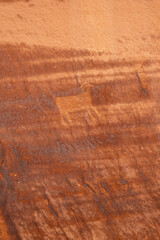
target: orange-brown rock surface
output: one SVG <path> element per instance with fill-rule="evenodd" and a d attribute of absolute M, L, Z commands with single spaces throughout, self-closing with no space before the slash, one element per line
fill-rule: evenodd
<path fill-rule="evenodd" d="M 155 240 L 160 239 L 160 104 L 160 43 L 160 0 L 154 0 L 27 0 L 0 0 L 0 163 L 0 240 L 112 240 Z"/>

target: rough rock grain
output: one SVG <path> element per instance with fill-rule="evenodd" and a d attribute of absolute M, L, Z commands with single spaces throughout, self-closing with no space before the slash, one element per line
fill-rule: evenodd
<path fill-rule="evenodd" d="M 160 239 L 160 102 L 160 56 L 160 24 L 160 0 L 62 0 L 0 0 L 0 163 L 0 239 L 5 240 L 107 240 L 156 240 Z"/>

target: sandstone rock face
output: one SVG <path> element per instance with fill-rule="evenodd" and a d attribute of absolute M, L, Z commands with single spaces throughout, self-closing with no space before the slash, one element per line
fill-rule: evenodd
<path fill-rule="evenodd" d="M 160 103 L 160 72 L 159 67 L 160 39 L 160 0 L 155 0 L 62 0 L 0 0 L 0 163 L 0 239 L 5 240 L 108 240 L 132 240 L 160 240 Z"/>

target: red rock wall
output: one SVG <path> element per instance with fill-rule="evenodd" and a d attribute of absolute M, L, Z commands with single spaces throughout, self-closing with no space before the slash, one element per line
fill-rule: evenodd
<path fill-rule="evenodd" d="M 159 43 L 160 31 L 159 23 L 160 15 L 160 1 L 156 0 L 107 0 L 62 0 L 32 0 L 28 1 L 18 0 L 0 0 L 0 163 L 0 239 L 45 240 L 114 240 L 143 239 L 150 240 L 159 239 L 160 222 L 159 218 L 160 186 L 159 142 L 160 136 L 160 104 L 159 57 L 160 47 Z"/>

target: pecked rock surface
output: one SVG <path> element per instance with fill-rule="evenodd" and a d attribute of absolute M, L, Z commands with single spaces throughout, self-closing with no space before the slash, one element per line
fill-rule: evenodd
<path fill-rule="evenodd" d="M 5 240 L 109 240 L 142 240 L 158 240 L 160 236 L 160 101 L 160 56 L 159 1 L 115 0 L 102 1 L 90 0 L 66 0 L 62 1 L 40 0 L 0 0 L 0 164 L 0 239 Z"/>

